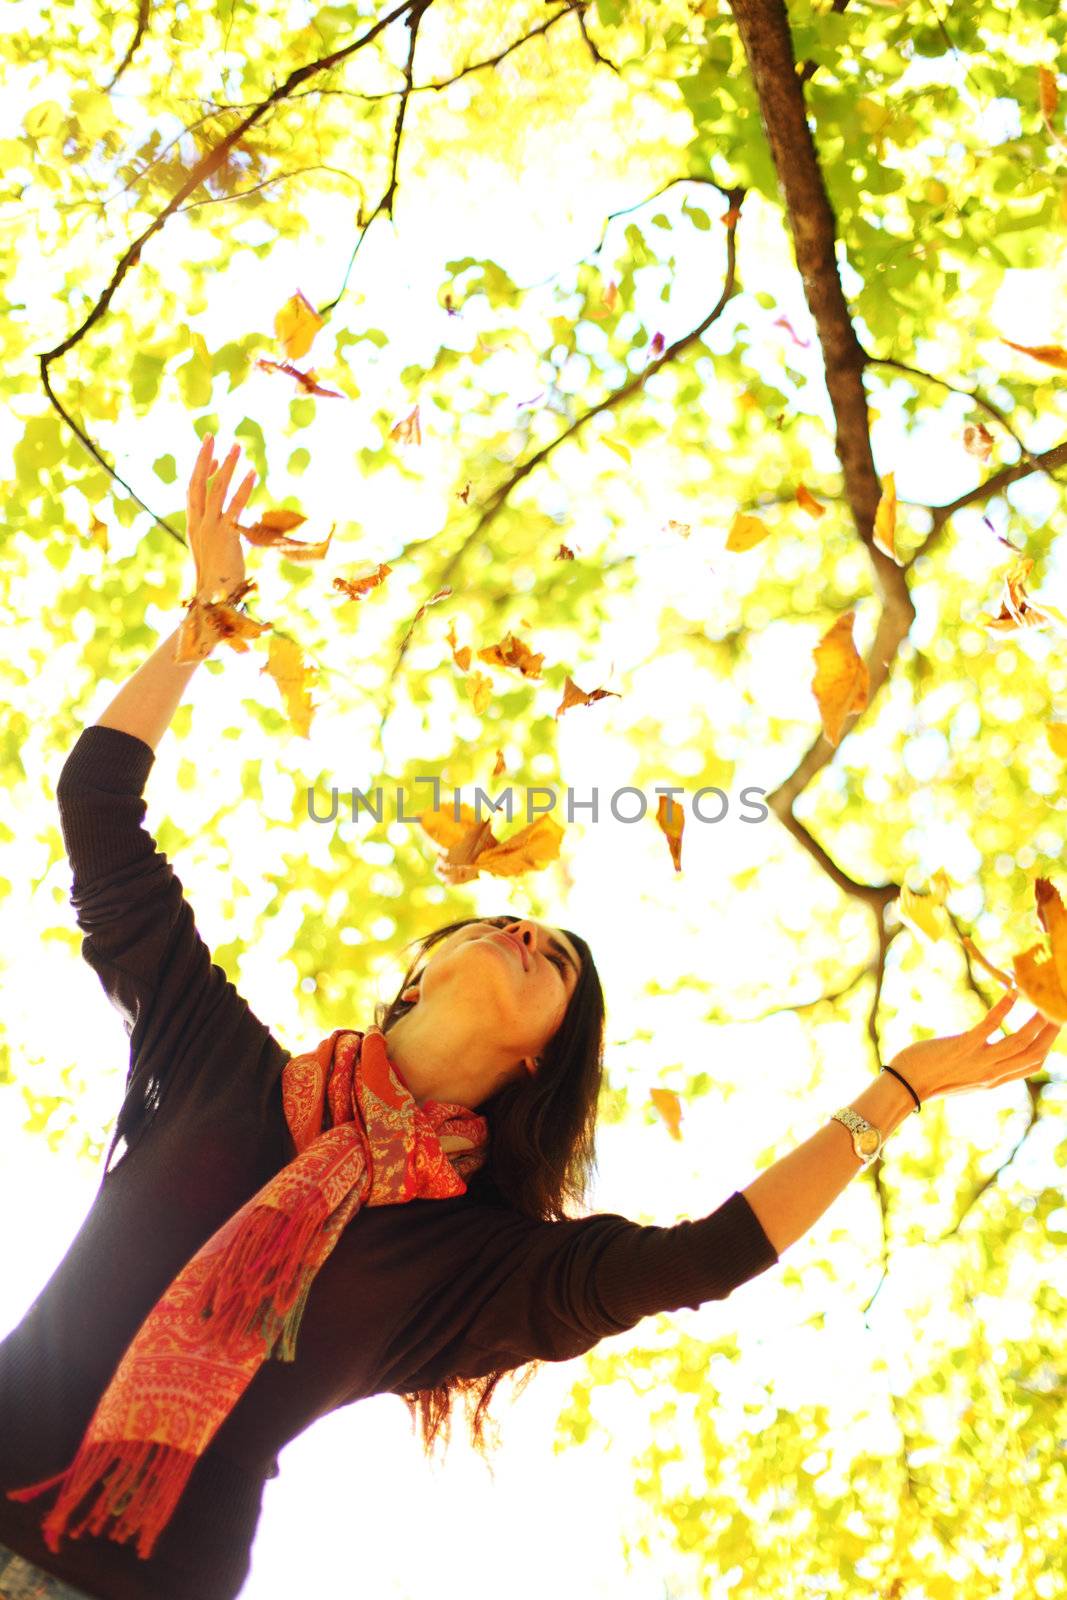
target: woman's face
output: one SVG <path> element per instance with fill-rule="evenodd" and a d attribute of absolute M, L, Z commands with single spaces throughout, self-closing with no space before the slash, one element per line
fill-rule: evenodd
<path fill-rule="evenodd" d="M 518 1055 L 536 1055 L 552 1038 L 562 1021 L 578 980 L 582 960 L 568 936 L 560 929 L 528 919 L 500 917 L 476 921 L 453 932 L 433 948 L 417 980 L 420 1006 L 446 995 L 450 1004 L 474 1007 Z"/>

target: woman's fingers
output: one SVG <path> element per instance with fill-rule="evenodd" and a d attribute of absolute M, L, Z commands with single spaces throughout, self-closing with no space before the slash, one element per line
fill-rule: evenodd
<path fill-rule="evenodd" d="M 989 1049 L 1002 1057 L 1011 1055 L 1028 1047 L 1050 1025 L 1047 1018 L 1040 1011 L 1035 1011 L 1031 1016 L 1015 1033 L 995 1042 Z M 1050 1024 L 1058 1028 L 1059 1024 Z"/>
<path fill-rule="evenodd" d="M 982 1038 L 987 1037 L 1003 1020 L 1018 999 L 1018 991 L 1011 990 L 1002 996 L 971 1031 L 975 1035 Z"/>
<path fill-rule="evenodd" d="M 190 479 L 188 495 L 188 511 L 195 517 L 202 518 L 204 514 L 207 479 L 211 471 L 214 436 L 208 433 L 201 443 Z"/>
<path fill-rule="evenodd" d="M 236 521 L 245 507 L 252 491 L 256 475 L 254 468 L 248 473 L 235 493 L 226 514 L 227 518 Z"/>
<path fill-rule="evenodd" d="M 222 467 L 215 477 L 208 492 L 206 509 L 209 509 L 216 518 L 220 513 L 222 503 L 228 490 L 230 481 L 240 452 L 240 445 L 234 444 L 227 456 Z"/>

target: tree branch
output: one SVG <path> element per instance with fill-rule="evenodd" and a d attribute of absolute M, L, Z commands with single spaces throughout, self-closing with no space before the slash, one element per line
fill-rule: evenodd
<path fill-rule="evenodd" d="M 107 93 L 112 89 L 131 61 L 147 29 L 149 19 L 150 7 L 149 0 L 139 0 L 138 17 L 134 35 L 124 57 L 109 83 L 105 85 L 102 92 Z"/>
<path fill-rule="evenodd" d="M 1067 440 L 1037 455 L 1034 462 L 1023 460 L 1000 470 L 950 503 L 931 508 L 934 526 L 906 564 L 911 567 L 920 556 L 927 554 L 940 538 L 947 523 L 956 512 L 970 505 L 983 504 L 1038 468 L 1048 473 L 1067 463 Z"/>
<path fill-rule="evenodd" d="M 263 119 L 271 107 L 283 99 L 300 83 L 364 48 L 393 22 L 419 4 L 423 11 L 433 0 L 404 0 L 401 4 L 372 25 L 358 39 L 326 56 L 296 69 L 219 142 L 197 162 L 189 176 L 151 223 L 127 249 L 115 268 L 108 284 L 79 326 L 61 343 L 39 357 L 42 385 L 50 403 L 90 454 L 116 482 L 120 482 L 149 515 L 173 537 L 184 545 L 186 541 L 137 496 L 104 458 L 58 400 L 50 381 L 49 367 L 75 346 L 104 315 L 126 275 L 139 262 L 142 248 L 201 184 L 221 166 L 229 152 L 249 128 Z"/>
<path fill-rule="evenodd" d="M 386 215 L 393 221 L 402 134 L 413 83 L 413 72 L 418 31 L 424 15 L 433 0 L 415 0 L 406 22 L 409 29 L 409 47 L 404 71 L 405 87 L 401 94 L 394 126 L 389 176 L 385 190 L 371 214 L 361 226 L 338 293 L 332 301 L 320 308 L 319 315 L 324 315 L 335 308 L 344 294 L 358 253 L 371 225 L 379 215 Z"/>

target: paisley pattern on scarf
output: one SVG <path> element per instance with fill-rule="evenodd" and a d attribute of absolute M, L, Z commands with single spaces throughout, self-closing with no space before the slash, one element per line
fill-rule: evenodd
<path fill-rule="evenodd" d="M 138 1555 L 147 1560 L 177 1505 L 194 1466 L 266 1358 L 293 1361 L 299 1326 L 314 1277 L 361 1206 L 391 1205 L 417 1198 L 450 1198 L 467 1192 L 463 1179 L 485 1161 L 487 1120 L 460 1104 L 427 1100 L 420 1108 L 390 1060 L 379 1028 L 365 1032 L 336 1029 L 312 1051 L 289 1059 L 282 1073 L 283 1105 L 297 1155 L 221 1227 L 182 1269 L 141 1325 L 99 1403 L 74 1459 L 64 1471 L 36 1485 L 8 1491 L 8 1498 L 23 1502 L 60 1483 L 59 1497 L 41 1525 L 47 1547 L 58 1553 L 60 1536 L 76 1539 L 86 1530 L 124 1544 L 136 1536 Z M 74 1509 L 94 1490 L 98 1496 L 79 1522 L 72 1523 Z"/>

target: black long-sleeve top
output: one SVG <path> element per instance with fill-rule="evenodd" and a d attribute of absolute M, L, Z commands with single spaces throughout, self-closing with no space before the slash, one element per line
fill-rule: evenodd
<path fill-rule="evenodd" d="M 93 725 L 82 732 L 59 774 L 57 798 L 83 952 L 122 1017 L 131 1044 L 127 1082 L 106 1173 L 82 1227 L 21 1322 L 0 1344 L 0 1542 L 99 1600 L 234 1600 L 246 1579 L 265 1479 L 278 1475 L 277 1454 L 320 1416 L 374 1394 L 409 1392 L 537 1359 L 566 1361 L 655 1313 L 722 1299 L 779 1259 L 752 1209 L 739 1191 L 704 1219 L 650 1227 L 606 1212 L 563 1222 L 533 1221 L 483 1193 L 360 1209 L 313 1280 L 293 1363 L 265 1361 L 201 1457 L 174 1514 L 147 1561 L 130 1545 L 84 1534 L 49 1551 L 38 1528 L 58 1491 L 19 1504 L 3 1492 L 48 1478 L 68 1467 L 107 1383 L 151 1308 L 206 1239 L 293 1157 L 280 1090 L 282 1069 L 290 1056 L 212 960 L 174 870 L 145 827 L 144 787 L 155 758 L 150 745 L 119 730 Z"/>

